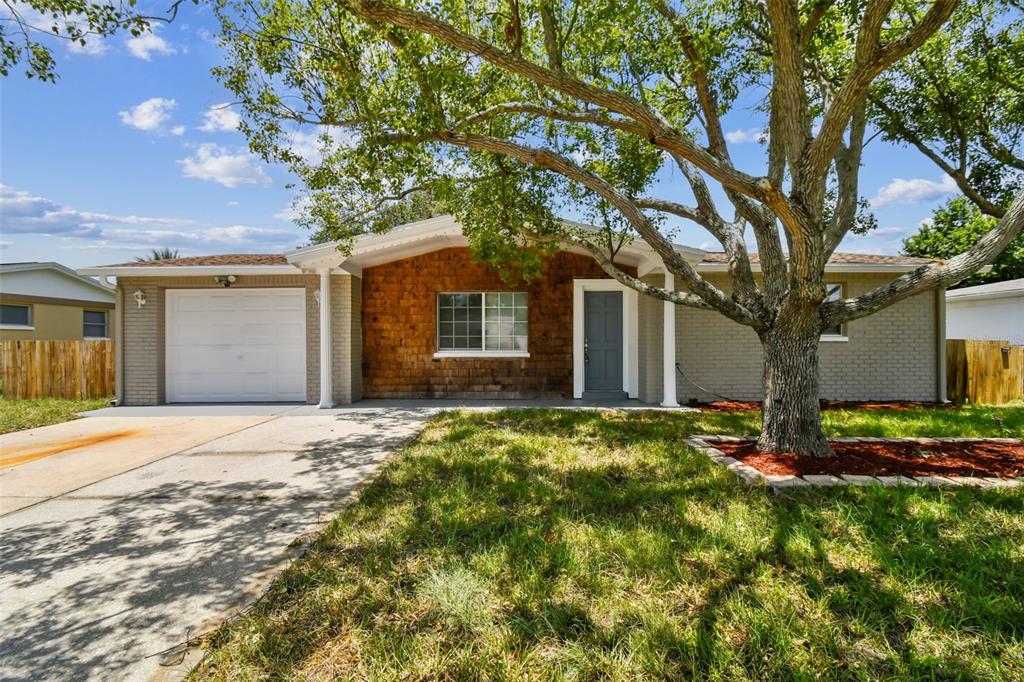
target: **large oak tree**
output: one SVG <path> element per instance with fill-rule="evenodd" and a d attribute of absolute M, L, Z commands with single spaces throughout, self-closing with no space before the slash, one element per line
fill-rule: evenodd
<path fill-rule="evenodd" d="M 856 298 L 826 302 L 825 264 L 846 234 L 864 223 L 858 185 L 863 147 L 876 132 L 942 154 L 931 146 L 949 133 L 939 125 L 899 126 L 899 107 L 916 55 L 925 54 L 936 69 L 948 61 L 949 22 L 968 10 L 956 0 L 538 0 L 278 0 L 223 2 L 220 11 L 230 56 L 219 74 L 243 105 L 250 145 L 268 159 L 288 162 L 308 188 L 307 222 L 342 239 L 387 225 L 376 219 L 382 206 L 424 189 L 460 218 L 475 254 L 523 277 L 535 273 L 540 256 L 557 243 L 571 242 L 587 249 L 610 275 L 645 294 L 681 305 L 713 310 L 756 331 L 764 349 L 762 449 L 825 456 L 831 452 L 821 426 L 818 398 L 818 342 L 823 328 L 859 318 L 929 289 L 952 285 L 989 262 L 1015 237 L 1024 222 L 1024 193 L 991 211 L 999 222 L 968 251 L 944 262 L 919 268 Z M 760 168 L 740 168 L 734 161 L 721 119 L 741 95 L 760 91 L 765 127 L 764 161 Z M 721 244 L 729 263 L 729 286 L 723 289 L 704 278 L 673 248 L 665 216 L 674 216 L 703 227 Z M 654 249 L 683 291 L 648 285 L 614 264 L 616 250 L 630 239 L 642 239 Z M 1014 100 L 1015 78 L 977 68 L 958 87 L 999 95 L 987 99 L 1001 105 Z M 999 111 L 987 111 L 989 118 L 966 126 L 967 145 L 987 130 L 1004 146 Z M 1018 5 L 977 4 L 1002 27 L 1019 20 Z M 296 134 L 318 133 L 321 154 L 297 153 Z M 586 216 L 596 231 L 564 223 L 554 216 L 568 210 Z M 761 275 L 755 275 L 747 242 L 757 245 Z M 676 184 L 650 196 L 655 181 L 670 176 Z M 989 156 L 1005 166 L 1020 148 Z M 968 154 L 956 181 L 971 182 Z M 976 108 L 944 116 L 978 115 Z M 978 59 L 998 50 L 979 47 Z"/>

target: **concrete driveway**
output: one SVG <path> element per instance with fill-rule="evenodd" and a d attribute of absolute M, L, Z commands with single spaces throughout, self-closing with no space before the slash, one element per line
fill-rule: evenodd
<path fill-rule="evenodd" d="M 295 538 L 318 527 L 395 449 L 416 435 L 434 409 L 427 407 L 367 407 L 321 411 L 307 407 L 164 407 L 100 410 L 98 416 L 2 437 L 0 480 L 2 551 L 0 558 L 0 679 L 148 679 L 175 661 L 175 647 L 204 630 L 265 583 L 268 573 L 288 559 L 288 547 Z"/>

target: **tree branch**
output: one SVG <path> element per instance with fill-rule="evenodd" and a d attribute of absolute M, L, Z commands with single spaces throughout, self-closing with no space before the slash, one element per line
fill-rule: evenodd
<path fill-rule="evenodd" d="M 803 167 L 803 182 L 813 184 L 817 179 L 824 178 L 839 146 L 850 119 L 856 109 L 862 105 L 869 86 L 879 74 L 893 63 L 917 49 L 947 20 L 960 0 L 936 0 L 921 22 L 901 37 L 886 44 L 878 44 L 878 34 L 891 6 L 891 0 L 872 0 L 866 11 L 859 34 L 854 63 L 825 113 L 819 133 L 810 146 Z"/>
<path fill-rule="evenodd" d="M 764 202 L 788 203 L 787 199 L 766 180 L 752 177 L 729 166 L 673 128 L 662 116 L 634 98 L 622 93 L 597 87 L 574 78 L 563 72 L 556 72 L 480 40 L 427 13 L 402 8 L 380 0 L 352 0 L 350 5 L 355 13 L 365 19 L 374 20 L 426 34 L 455 48 L 474 55 L 506 71 L 569 96 L 604 108 L 632 119 L 641 125 L 644 137 L 651 143 L 667 151 L 682 155 L 725 186 Z"/>
<path fill-rule="evenodd" d="M 1006 209 L 990 201 L 973 187 L 962 170 L 955 168 L 925 143 L 923 139 L 903 123 L 902 117 L 885 103 L 878 99 L 873 99 L 872 103 L 884 114 L 888 123 L 901 134 L 904 139 L 915 147 L 955 181 L 961 192 L 977 206 L 982 212 L 997 218 L 1003 217 Z"/>
<path fill-rule="evenodd" d="M 1024 227 L 1024 190 L 1021 190 L 996 226 L 977 242 L 973 248 L 945 262 L 919 268 L 900 277 L 857 298 L 830 302 L 821 305 L 821 314 L 825 324 L 833 325 L 864 317 L 906 298 L 929 289 L 950 286 L 973 274 L 1003 251 Z"/>

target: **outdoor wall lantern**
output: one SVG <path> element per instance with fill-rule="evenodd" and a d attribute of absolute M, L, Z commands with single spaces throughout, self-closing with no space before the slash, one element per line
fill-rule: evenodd
<path fill-rule="evenodd" d="M 133 292 L 133 298 L 136 302 L 140 309 L 146 302 L 146 296 L 144 290 L 138 289 Z"/>
<path fill-rule="evenodd" d="M 237 279 L 235 275 L 221 275 L 214 278 L 216 282 L 222 285 L 226 288 L 231 286 Z"/>
<path fill-rule="evenodd" d="M 321 297 L 320 292 L 318 289 L 313 292 L 313 296 L 318 307 L 319 309 Z"/>

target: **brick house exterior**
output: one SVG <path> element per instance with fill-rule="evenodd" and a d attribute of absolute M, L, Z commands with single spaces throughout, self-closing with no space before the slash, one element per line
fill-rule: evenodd
<path fill-rule="evenodd" d="M 126 406 L 166 403 L 175 382 L 191 381 L 203 389 L 203 374 L 168 367 L 170 327 L 196 342 L 195 358 L 208 353 L 219 376 L 209 378 L 211 401 L 241 401 L 274 393 L 260 390 L 262 371 L 300 356 L 288 380 L 302 384 L 307 402 L 327 407 L 368 398 L 579 398 L 585 389 L 584 300 L 587 291 L 622 291 L 622 394 L 646 403 L 674 404 L 718 398 L 757 399 L 761 397 L 761 349 L 754 332 L 714 312 L 678 307 L 641 295 L 609 278 L 589 255 L 566 249 L 547 258 L 541 276 L 526 283 L 507 283 L 495 269 L 472 258 L 458 225 L 447 215 L 360 239 L 347 257 L 330 244 L 307 247 L 285 255 L 211 256 L 83 269 L 82 273 L 117 278 L 118 400 Z M 869 317 L 849 323 L 821 342 L 821 396 L 832 400 L 944 400 L 944 296 L 942 291 L 923 293 Z M 525 292 L 527 311 L 525 349 L 512 353 L 472 349 L 454 352 L 440 348 L 438 296 L 452 292 Z M 829 269 L 829 282 L 842 286 L 843 296 L 857 296 L 920 264 L 917 259 L 836 254 Z M 208 297 L 240 301 L 210 324 L 209 341 L 195 320 L 168 307 L 168 292 L 192 292 L 191 308 L 202 312 Z M 666 277 L 659 259 L 643 243 L 625 246 L 616 257 L 619 267 L 663 287 Z M 721 256 L 679 246 L 680 252 L 715 285 L 727 291 L 728 278 Z M 301 310 L 282 306 L 282 326 L 299 332 L 278 339 L 265 311 L 247 311 L 245 306 L 274 305 L 290 291 L 289 301 L 301 300 Z M 224 392 L 223 385 L 238 385 L 237 393 Z"/>

